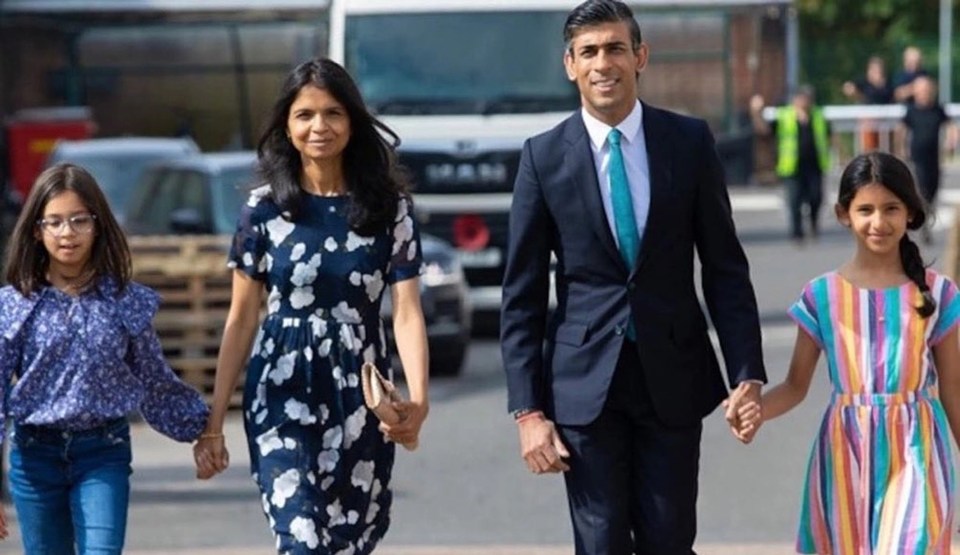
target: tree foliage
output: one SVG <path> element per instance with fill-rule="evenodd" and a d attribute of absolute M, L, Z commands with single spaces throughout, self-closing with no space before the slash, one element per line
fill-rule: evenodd
<path fill-rule="evenodd" d="M 874 54 L 885 58 L 890 76 L 900 69 L 902 48 L 913 43 L 922 49 L 928 70 L 936 70 L 938 44 L 940 0 L 797 0 L 796 5 L 799 13 L 801 40 L 801 79 L 813 83 L 818 89 L 821 102 L 842 102 L 843 98 L 839 91 L 842 81 L 864 75 L 867 58 Z M 960 0 L 954 0 L 954 44 L 957 45 L 957 21 L 960 16 Z M 955 46 L 953 79 L 956 83 L 960 50 Z"/>

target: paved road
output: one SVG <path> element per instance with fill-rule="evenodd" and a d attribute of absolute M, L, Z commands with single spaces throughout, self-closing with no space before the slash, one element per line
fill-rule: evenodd
<path fill-rule="evenodd" d="M 418 453 L 400 452 L 395 472 L 396 501 L 392 528 L 378 554 L 385 555 L 569 555 L 571 536 L 561 478 L 530 476 L 519 460 L 514 427 L 505 414 L 504 382 L 497 343 L 488 337 L 473 343 L 466 371 L 457 379 L 435 380 L 432 386 L 432 411 Z M 743 448 L 731 438 L 719 413 L 706 419 L 703 439 L 698 552 L 702 555 L 764 555 L 790 553 L 805 463 L 828 389 L 822 369 L 806 402 L 792 413 L 766 426 L 754 444 Z M 211 482 L 194 481 L 189 447 L 171 442 L 141 424 L 134 426 L 135 467 L 127 552 L 132 555 L 256 555 L 271 553 L 272 544 L 253 484 L 248 477 L 240 422 L 234 413 L 226 428 L 234 464 L 228 472 Z M 826 212 L 824 229 L 819 242 L 798 247 L 787 241 L 780 198 L 769 190 L 734 190 L 735 217 L 749 255 L 763 319 L 765 355 L 771 380 L 778 381 L 784 376 L 795 332 L 783 313 L 807 279 L 837 266 L 852 252 L 852 243 L 844 230 Z M 940 257 L 951 210 L 943 210 L 933 245 L 925 251 L 928 258 Z M 0 545 L 0 553 L 20 553 L 17 536 Z M 954 189 L 944 196 L 952 202 L 960 201 L 960 175 L 956 175 Z"/>

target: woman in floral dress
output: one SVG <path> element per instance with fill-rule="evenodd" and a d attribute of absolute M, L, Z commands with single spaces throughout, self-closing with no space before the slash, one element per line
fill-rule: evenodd
<path fill-rule="evenodd" d="M 208 478 L 228 466 L 222 431 L 224 416 L 238 377 L 246 362 L 243 410 L 253 476 L 261 491 L 263 507 L 276 538 L 279 554 L 369 554 L 388 529 L 392 496 L 389 486 L 396 442 L 407 443 L 416 439 L 428 411 L 426 334 L 419 297 L 420 245 L 410 199 L 396 170 L 393 150 L 382 134 L 397 137 L 367 112 L 356 86 L 344 69 L 330 60 L 320 59 L 301 64 L 291 73 L 274 108 L 271 123 L 258 146 L 261 173 L 266 184 L 254 189 L 241 212 L 228 264 L 234 269 L 232 300 L 219 355 L 213 407 L 205 433 L 195 450 L 199 478 Z M 407 417 L 397 426 L 382 426 L 364 404 L 359 379 L 361 365 L 368 361 L 385 370 L 390 364 L 379 307 L 387 285 L 391 288 L 395 335 L 411 398 L 398 407 Z M 257 330 L 264 291 L 268 313 Z"/>

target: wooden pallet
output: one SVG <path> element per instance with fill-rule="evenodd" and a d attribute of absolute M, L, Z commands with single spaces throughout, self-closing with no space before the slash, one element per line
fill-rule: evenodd
<path fill-rule="evenodd" d="M 229 307 L 231 291 L 231 271 L 226 265 L 230 236 L 137 236 L 128 238 L 132 254 L 133 280 L 157 291 L 163 300 L 154 322 L 168 363 L 181 378 L 204 394 L 208 401 L 212 400 L 217 358 L 222 332 Z M 231 398 L 231 407 L 239 407 L 242 399 L 243 377 L 242 375 Z"/>

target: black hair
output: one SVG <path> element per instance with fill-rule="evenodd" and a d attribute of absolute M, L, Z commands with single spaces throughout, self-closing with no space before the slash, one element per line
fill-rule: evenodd
<path fill-rule="evenodd" d="M 633 50 L 636 51 L 642 43 L 642 34 L 638 23 L 630 7 L 623 2 L 616 0 L 587 0 L 577 6 L 569 13 L 564 26 L 563 33 L 564 42 L 568 51 L 572 46 L 572 41 L 577 32 L 584 27 L 607 23 L 627 22 L 630 32 Z"/>
<path fill-rule="evenodd" d="M 870 152 L 856 156 L 847 166 L 841 176 L 838 198 L 838 205 L 848 212 L 858 190 L 869 185 L 878 184 L 889 190 L 906 206 L 909 216 L 907 226 L 908 230 L 917 230 L 923 227 L 927 217 L 926 206 L 918 191 L 911 173 L 906 164 L 893 155 L 883 152 Z M 923 304 L 917 308 L 917 312 L 925 318 L 933 314 L 937 306 L 926 280 L 926 267 L 916 243 L 905 233 L 900 241 L 899 248 L 901 262 L 905 273 L 918 287 L 923 296 Z"/>
<path fill-rule="evenodd" d="M 352 229 L 362 235 L 371 235 L 393 222 L 396 216 L 398 200 L 407 190 L 407 180 L 396 162 L 395 149 L 400 143 L 399 137 L 367 110 L 358 87 L 343 67 L 327 58 L 316 58 L 303 63 L 294 68 L 285 80 L 257 148 L 260 176 L 270 185 L 274 201 L 292 220 L 296 220 L 308 193 L 301 186 L 302 164 L 300 155 L 287 136 L 289 110 L 301 90 L 308 85 L 328 91 L 346 110 L 350 125 L 350 138 L 342 154 L 345 185 L 350 197 L 349 221 Z M 384 135 L 391 137 L 389 143 Z"/>
<path fill-rule="evenodd" d="M 99 277 L 109 276 L 114 279 L 119 289 L 123 290 L 130 281 L 132 272 L 130 252 L 125 236 L 109 207 L 107 200 L 93 176 L 82 167 L 71 164 L 61 163 L 48 168 L 37 177 L 24 204 L 10 238 L 4 272 L 6 280 L 24 296 L 29 296 L 48 281 L 46 277 L 49 266 L 49 256 L 42 242 L 40 224 L 46 206 L 51 199 L 67 191 L 75 192 L 94 218 L 94 238 L 89 261 L 83 275 L 84 281 L 79 286 L 81 292 L 93 285 Z"/>

